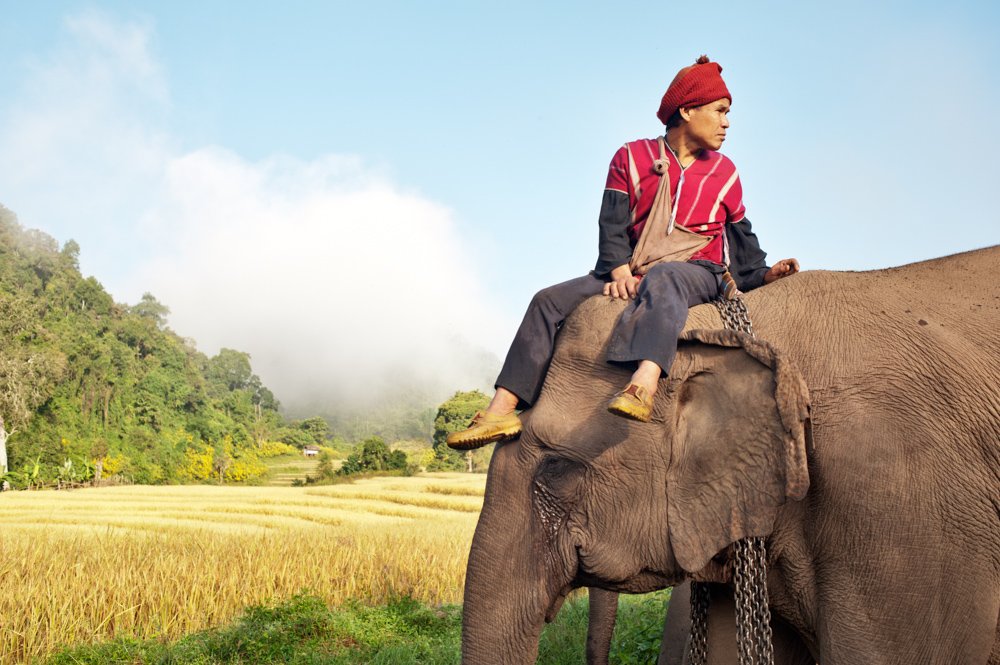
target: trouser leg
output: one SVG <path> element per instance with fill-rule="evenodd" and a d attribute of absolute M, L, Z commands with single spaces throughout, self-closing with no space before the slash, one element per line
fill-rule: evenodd
<path fill-rule="evenodd" d="M 607 358 L 610 363 L 633 363 L 643 360 L 650 360 L 658 364 L 665 372 L 669 370 L 676 352 L 678 337 L 684 326 L 690 307 L 710 301 L 718 295 L 718 277 L 704 267 L 692 263 L 668 262 L 653 266 L 640 283 L 636 299 L 630 303 L 621 316 L 613 332 Z"/>
<path fill-rule="evenodd" d="M 588 297 L 602 293 L 606 280 L 590 274 L 542 289 L 533 297 L 511 345 L 495 385 L 513 392 L 526 405 L 532 405 L 538 396 L 552 357 L 556 334 L 562 323 L 573 310 Z"/>

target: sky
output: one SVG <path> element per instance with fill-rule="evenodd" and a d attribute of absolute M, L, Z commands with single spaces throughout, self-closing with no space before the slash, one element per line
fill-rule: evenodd
<path fill-rule="evenodd" d="M 986 195 L 998 192 L 1000 132 L 994 119 L 1000 98 L 1000 2 L 683 3 L 508 2 L 101 2 L 0 0 L 0 201 L 25 225 L 80 244 L 81 271 L 98 279 L 119 302 L 135 303 L 148 291 L 170 308 L 169 326 L 210 355 L 225 347 L 248 351 L 260 376 L 287 406 L 376 399 L 382 387 L 404 383 L 441 397 L 461 388 L 488 387 L 531 295 L 540 288 L 590 271 L 597 256 L 597 216 L 609 160 L 621 143 L 662 132 L 654 113 L 673 74 L 703 53 L 720 63 L 734 100 L 725 152 L 739 167 L 748 214 L 770 259 L 797 257 L 804 269 L 865 270 L 902 264 L 1000 243 L 1000 207 Z"/>

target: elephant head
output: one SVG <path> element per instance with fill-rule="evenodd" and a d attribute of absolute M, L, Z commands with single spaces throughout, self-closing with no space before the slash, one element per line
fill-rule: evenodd
<path fill-rule="evenodd" d="M 490 465 L 485 502 L 469 556 L 463 623 L 463 661 L 471 663 L 534 663 L 542 623 L 554 616 L 567 592 L 582 585 L 632 593 L 662 588 L 712 569 L 712 558 L 741 537 L 769 535 L 780 507 L 789 499 L 802 499 L 809 485 L 806 456 L 808 432 L 808 391 L 798 371 L 769 344 L 731 331 L 692 331 L 682 338 L 674 365 L 661 383 L 651 423 L 632 423 L 605 412 L 606 399 L 626 380 L 628 372 L 604 362 L 604 344 L 620 306 L 599 297 L 586 302 L 566 321 L 541 395 L 535 407 L 522 415 L 525 427 L 520 440 L 497 447 Z"/>

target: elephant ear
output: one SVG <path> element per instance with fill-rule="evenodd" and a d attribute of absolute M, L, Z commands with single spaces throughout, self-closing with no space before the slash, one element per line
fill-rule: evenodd
<path fill-rule="evenodd" d="M 809 433 L 809 392 L 803 379 L 791 362 L 766 342 L 729 330 L 694 330 L 682 335 L 670 376 L 675 408 L 670 463 L 667 479 L 669 533 L 676 560 L 684 570 L 693 573 L 702 569 L 717 553 L 740 538 L 770 535 L 778 507 L 788 499 L 803 499 L 809 486 L 806 452 Z"/>

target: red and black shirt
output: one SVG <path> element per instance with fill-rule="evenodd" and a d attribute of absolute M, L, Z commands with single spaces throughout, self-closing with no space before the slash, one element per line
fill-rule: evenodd
<path fill-rule="evenodd" d="M 741 183 L 735 165 L 721 153 L 705 150 L 686 168 L 682 168 L 678 158 L 668 151 L 670 189 L 672 196 L 672 214 L 676 223 L 693 232 L 708 236 L 712 241 L 690 260 L 723 268 L 734 260 L 754 259 L 752 269 L 761 279 L 767 267 L 763 265 L 764 254 L 760 249 L 745 217 Z M 595 272 L 600 276 L 621 265 L 627 264 L 651 209 L 660 178 L 653 169 L 653 162 L 660 156 L 657 139 L 644 139 L 627 143 L 617 151 L 611 161 L 599 219 L 600 235 L 599 256 Z M 735 266 L 734 277 L 747 270 L 751 266 Z M 753 247 L 743 247 L 749 241 Z"/>

